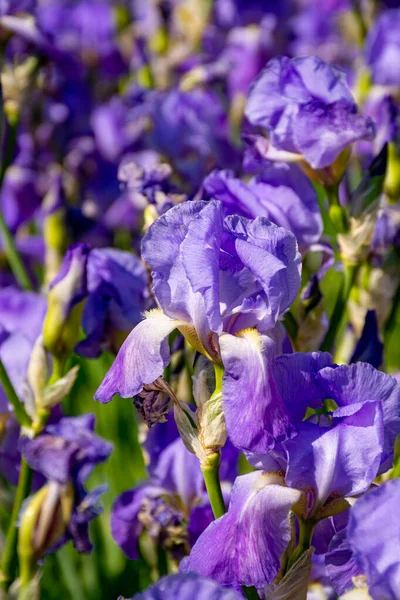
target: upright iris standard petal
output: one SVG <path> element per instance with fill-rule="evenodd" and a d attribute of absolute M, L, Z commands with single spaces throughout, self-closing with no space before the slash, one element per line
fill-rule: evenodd
<path fill-rule="evenodd" d="M 285 480 L 291 487 L 312 491 L 309 506 L 310 513 L 314 514 L 330 499 L 352 496 L 362 493 L 369 487 L 378 473 L 383 445 L 383 423 L 382 410 L 379 402 L 370 402 L 361 407 L 356 413 L 342 419 L 336 425 L 334 417 L 332 427 L 322 427 L 313 423 L 305 423 L 299 427 L 299 434 L 295 439 L 288 441 L 285 445 L 288 456 L 288 465 Z"/>
<path fill-rule="evenodd" d="M 369 492 L 358 501 L 350 512 L 348 528 L 348 540 L 354 554 L 354 558 L 363 574 L 366 575 L 370 594 L 374 600 L 388 599 L 395 600 L 399 599 L 400 581 L 400 561 L 399 556 L 400 522 L 398 510 L 400 499 L 400 480 L 396 479 L 385 483 L 380 487 Z"/>
<path fill-rule="evenodd" d="M 95 399 L 103 403 L 108 403 L 117 392 L 122 397 L 133 397 L 140 392 L 145 384 L 150 384 L 163 374 L 165 367 L 169 364 L 170 356 L 167 336 L 175 329 L 179 323 L 166 316 L 160 310 L 156 309 L 147 313 L 146 318 L 135 327 L 122 346 L 113 364 L 95 394 Z"/>
<path fill-rule="evenodd" d="M 237 478 L 233 488 L 228 512 L 209 526 L 195 544 L 189 557 L 184 563 L 183 568 L 185 572 L 195 571 L 203 576 L 212 578 L 224 585 L 237 586 L 242 585 L 260 587 L 273 582 L 280 569 L 280 560 L 289 542 L 291 534 L 289 516 L 290 509 L 300 498 L 302 492 L 284 487 L 282 478 L 254 472 Z"/>
<path fill-rule="evenodd" d="M 157 220 L 150 228 L 142 243 L 142 257 L 152 268 L 154 291 L 159 303 L 165 314 L 194 326 L 202 344 L 207 350 L 211 344 L 209 337 L 211 332 L 219 332 L 221 328 L 221 320 L 219 306 L 219 264 L 218 260 L 222 230 L 222 207 L 219 203 L 187 202 L 171 209 Z"/>
<path fill-rule="evenodd" d="M 294 433 L 290 420 L 274 382 L 271 367 L 272 359 L 275 353 L 275 345 L 274 340 L 265 335 L 261 335 L 255 330 L 247 330 L 235 336 L 227 334 L 222 335 L 220 339 L 221 354 L 225 370 L 223 381 L 223 407 L 228 435 L 234 445 L 240 449 L 256 453 L 268 452 L 278 441 L 284 441 Z"/>
<path fill-rule="evenodd" d="M 221 586 L 210 579 L 203 578 L 194 573 L 178 574 L 170 575 L 161 579 L 154 585 L 144 592 L 135 595 L 132 600 L 192 600 L 196 597 L 196 600 L 239 600 L 243 597 L 233 590 Z"/>
<path fill-rule="evenodd" d="M 221 243 L 223 220 L 223 208 L 221 204 L 216 202 L 209 202 L 191 222 L 188 229 L 188 233 L 181 246 L 183 265 L 194 295 L 198 293 L 204 298 L 205 313 L 207 317 L 208 331 L 220 332 L 222 326 L 219 302 L 219 254 Z"/>
<path fill-rule="evenodd" d="M 285 229 L 276 226 L 262 216 L 251 221 L 245 218 L 234 215 L 226 217 L 225 222 L 226 228 L 233 242 L 237 256 L 242 263 L 253 275 L 259 283 L 266 295 L 266 315 L 268 319 L 265 325 L 267 329 L 272 329 L 280 315 L 288 309 L 294 300 L 299 290 L 301 270 L 301 257 L 298 251 L 295 236 Z"/>
<path fill-rule="evenodd" d="M 374 135 L 373 122 L 368 118 L 364 118 L 358 114 L 356 104 L 346 83 L 344 73 L 325 63 L 317 56 L 291 58 L 285 57 L 278 57 L 271 60 L 251 88 L 246 107 L 246 115 L 250 123 L 267 128 L 273 145 L 277 149 L 303 156 L 313 169 L 319 169 L 330 166 L 348 145 L 360 139 L 372 139 Z"/>

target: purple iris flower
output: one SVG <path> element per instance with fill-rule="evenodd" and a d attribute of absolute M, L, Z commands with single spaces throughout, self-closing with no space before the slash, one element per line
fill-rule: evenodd
<path fill-rule="evenodd" d="M 368 589 L 369 596 L 375 600 L 387 599 L 394 600 L 399 599 L 400 579 L 400 564 L 398 552 L 398 541 L 400 534 L 400 523 L 397 508 L 400 497 L 400 481 L 396 479 L 383 483 L 379 488 L 374 488 L 357 501 L 355 505 L 350 509 L 348 527 L 336 535 L 331 544 L 326 559 L 327 571 L 339 594 L 354 588 L 354 578 L 361 580 L 363 575 L 366 579 L 365 585 Z"/>
<path fill-rule="evenodd" d="M 206 191 L 211 197 L 224 203 L 227 214 L 241 214 L 249 218 L 260 216 L 266 217 L 276 224 L 287 229 L 296 235 L 300 249 L 304 250 L 312 244 L 318 241 L 322 233 L 322 222 L 315 190 L 310 182 L 297 166 L 284 163 L 265 163 L 264 170 L 247 183 L 235 177 L 231 171 L 215 171 L 206 178 L 203 185 Z"/>
<path fill-rule="evenodd" d="M 177 327 L 195 348 L 213 362 L 225 364 L 226 372 L 223 387 L 223 402 L 228 431 L 236 447 L 250 449 L 252 440 L 257 437 L 259 450 L 269 448 L 276 436 L 281 439 L 287 435 L 288 421 L 282 406 L 274 402 L 269 391 L 267 372 L 264 368 L 264 358 L 274 356 L 282 341 L 278 329 L 271 333 L 279 318 L 291 305 L 299 289 L 301 263 L 294 235 L 262 217 L 251 220 L 235 215 L 224 217 L 222 202 L 184 202 L 173 208 L 158 219 L 150 228 L 142 243 L 142 257 L 152 269 L 154 292 L 161 310 L 152 311 L 132 332 L 121 349 L 116 360 L 96 393 L 96 399 L 108 403 L 116 392 L 123 397 L 133 397 L 140 393 L 145 384 L 151 384 L 161 376 L 170 359 L 167 336 Z M 233 437 L 229 427 L 242 420 L 248 425 L 237 430 L 238 437 Z"/>
<path fill-rule="evenodd" d="M 349 367 L 332 365 L 330 355 L 322 353 L 298 354 L 282 356 L 271 360 L 270 374 L 273 378 L 273 396 L 281 399 L 297 429 L 297 436 L 278 444 L 267 454 L 249 456 L 250 463 L 264 470 L 237 478 L 231 494 L 231 501 L 227 514 L 211 524 L 199 538 L 190 555 L 182 564 L 183 571 L 195 571 L 204 576 L 209 576 L 226 585 L 241 585 L 261 587 L 274 581 L 281 567 L 281 559 L 291 538 L 289 513 L 296 504 L 295 514 L 314 523 L 347 509 L 349 505 L 345 498 L 359 495 L 368 489 L 377 475 L 388 470 L 392 463 L 394 441 L 400 430 L 399 408 L 400 388 L 395 379 L 376 370 L 370 364 L 358 363 Z M 332 525 L 327 536 L 327 541 L 336 533 Z M 320 552 L 326 552 L 327 544 Z"/>
<path fill-rule="evenodd" d="M 304 507 L 304 516 L 309 519 L 329 514 L 331 508 L 339 499 L 357 495 L 367 490 L 377 475 L 385 472 L 392 466 L 394 442 L 400 430 L 400 387 L 394 378 L 376 370 L 369 364 L 359 362 L 349 366 L 332 365 L 330 355 L 325 353 L 296 354 L 276 357 L 271 368 L 276 388 L 298 432 L 296 437 L 282 444 L 264 456 L 250 457 L 250 463 L 267 470 L 278 468 L 286 472 L 285 481 L 291 487 L 305 491 L 307 501 Z M 355 446 L 354 439 L 359 440 Z"/>
<path fill-rule="evenodd" d="M 367 37 L 365 51 L 366 59 L 372 71 L 373 82 L 380 85 L 399 87 L 400 83 L 400 43 L 398 32 L 400 25 L 400 9 L 384 11 L 376 20 Z"/>
<path fill-rule="evenodd" d="M 250 123 L 267 129 L 273 149 L 292 155 L 302 156 L 313 169 L 321 169 L 331 166 L 339 156 L 351 143 L 363 139 L 373 139 L 374 127 L 371 119 L 362 117 L 357 111 L 357 107 L 345 80 L 345 74 L 337 68 L 328 65 L 318 58 L 312 56 L 298 58 L 278 57 L 271 60 L 254 83 L 249 93 L 245 113 Z"/>
<path fill-rule="evenodd" d="M 213 519 L 213 515 L 204 484 L 198 459 L 186 449 L 181 439 L 178 437 L 171 442 L 151 461 L 149 469 L 151 479 L 118 497 L 113 506 L 111 518 L 111 528 L 114 539 L 130 559 L 138 559 L 138 543 L 141 533 L 145 531 L 160 545 L 170 552 L 175 558 L 180 559 L 189 552 L 191 546 Z M 224 486 L 225 493 L 229 491 L 229 483 Z M 224 465 L 224 453 L 221 464 Z"/>
<path fill-rule="evenodd" d="M 22 437 L 20 441 L 20 449 L 30 466 L 46 478 L 54 496 L 53 501 L 63 496 L 66 492 L 66 486 L 73 485 L 73 509 L 63 540 L 58 542 L 57 546 L 72 539 L 76 548 L 80 552 L 89 552 L 92 548 L 88 534 L 88 523 L 100 513 L 98 498 L 105 490 L 104 485 L 89 493 L 85 490 L 85 484 L 94 467 L 107 459 L 112 450 L 112 445 L 94 434 L 94 416 L 89 414 L 76 417 L 64 417 L 56 425 L 48 425 L 40 435 L 34 439 L 30 439 Z"/>
<path fill-rule="evenodd" d="M 131 600 L 193 600 L 194 597 L 197 600 L 239 600 L 243 597 L 233 590 L 219 585 L 214 581 L 200 577 L 196 573 L 185 574 L 178 574 L 170 575 L 161 579 L 154 585 L 147 590 L 134 596 Z"/>

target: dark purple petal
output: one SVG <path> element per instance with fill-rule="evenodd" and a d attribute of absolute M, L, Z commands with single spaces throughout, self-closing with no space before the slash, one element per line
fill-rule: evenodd
<path fill-rule="evenodd" d="M 322 390 L 317 376 L 319 371 L 325 367 L 332 364 L 332 359 L 331 355 L 327 353 L 316 352 L 314 353 L 298 353 L 283 355 L 274 359 L 272 369 L 277 389 L 293 422 L 298 424 L 303 420 L 307 407 L 319 408 L 321 405 L 321 400 L 325 398 L 323 388 Z"/>
<path fill-rule="evenodd" d="M 61 483 L 65 483 L 69 480 L 74 480 L 81 486 L 88 477 L 95 465 L 107 459 L 112 450 L 112 445 L 93 433 L 94 421 L 94 415 L 83 415 L 79 417 L 66 417 L 62 419 L 55 425 L 48 425 L 42 434 L 33 439 L 22 437 L 20 441 L 20 449 L 30 466 L 48 479 Z"/>
<path fill-rule="evenodd" d="M 166 491 L 149 483 L 142 486 L 129 491 L 125 492 L 117 498 L 113 506 L 111 516 L 111 531 L 114 541 L 121 547 L 124 552 L 130 559 L 134 560 L 138 558 L 138 545 L 139 537 L 143 529 L 143 523 L 137 518 L 146 498 L 150 499 L 156 497 L 160 496 Z"/>
<path fill-rule="evenodd" d="M 329 578 L 338 594 L 342 594 L 354 588 L 353 578 L 363 574 L 354 558 L 352 549 L 348 539 L 348 532 L 345 528 L 334 536 L 329 546 L 329 550 L 325 557 L 326 570 Z"/>

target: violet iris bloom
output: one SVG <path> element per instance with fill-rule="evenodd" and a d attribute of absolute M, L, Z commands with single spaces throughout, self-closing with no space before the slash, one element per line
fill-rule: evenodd
<path fill-rule="evenodd" d="M 134 596 L 133 600 L 173 600 L 192 600 L 196 597 L 196 600 L 241 600 L 242 596 L 231 589 L 228 589 L 219 585 L 214 581 L 200 577 L 194 573 L 185 575 L 181 574 L 170 575 L 161 579 L 154 585 L 147 590 Z"/>
<path fill-rule="evenodd" d="M 72 539 L 75 547 L 80 552 L 89 552 L 92 548 L 88 533 L 88 523 L 100 513 L 98 498 L 106 489 L 103 485 L 89 493 L 85 490 L 85 484 L 94 467 L 107 459 L 112 450 L 112 445 L 94 434 L 94 416 L 89 414 L 76 417 L 64 417 L 56 425 L 48 425 L 40 435 L 34 439 L 20 438 L 20 448 L 22 453 L 31 467 L 43 475 L 47 479 L 53 495 L 53 501 L 67 493 L 68 485 L 73 487 L 73 509 L 63 540 L 58 542 L 57 546 Z"/>
<path fill-rule="evenodd" d="M 357 107 L 345 80 L 345 74 L 337 68 L 328 65 L 318 58 L 313 56 L 290 59 L 286 57 L 279 57 L 271 59 L 250 90 L 245 113 L 250 123 L 268 129 L 272 150 L 280 150 L 277 154 L 291 160 L 303 158 L 314 169 L 321 169 L 331 166 L 345 149 L 354 142 L 363 139 L 373 139 L 374 129 L 371 119 L 362 117 L 357 111 Z"/>
<path fill-rule="evenodd" d="M 327 570 L 339 594 L 354 587 L 353 577 L 365 576 L 369 595 L 374 600 L 398 600 L 400 587 L 400 564 L 398 550 L 398 541 L 400 537 L 400 521 L 397 508 L 400 500 L 400 481 L 396 479 L 384 483 L 379 487 L 370 491 L 357 501 L 350 511 L 347 529 L 336 535 L 326 557 Z"/>
<path fill-rule="evenodd" d="M 95 396 L 101 402 L 109 402 L 116 392 L 123 397 L 133 397 L 140 393 L 145 384 L 151 384 L 160 376 L 170 360 L 167 336 L 178 327 L 195 349 L 215 363 L 223 363 L 226 369 L 222 401 L 226 418 L 228 433 L 236 447 L 250 449 L 256 437 L 258 451 L 267 451 L 276 438 L 283 439 L 288 435 L 288 421 L 282 406 L 272 401 L 264 360 L 274 355 L 280 343 L 279 333 L 271 333 L 279 318 L 291 305 L 299 289 L 301 263 L 294 235 L 261 217 L 252 221 L 236 215 L 223 217 L 223 205 L 219 202 L 199 202 L 185 202 L 171 209 L 154 223 L 143 240 L 142 257 L 152 269 L 155 296 L 161 309 L 150 312 L 128 337 Z M 237 422 L 238 410 L 243 420 L 237 437 L 230 430 L 230 424 Z M 227 406 L 232 408 L 232 414 L 225 412 Z"/>

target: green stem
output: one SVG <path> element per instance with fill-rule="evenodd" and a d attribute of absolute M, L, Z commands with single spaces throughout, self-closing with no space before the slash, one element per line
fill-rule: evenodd
<path fill-rule="evenodd" d="M 292 342 L 295 342 L 297 335 L 299 327 L 295 317 L 293 316 L 292 312 L 289 311 L 284 314 L 283 319 L 283 323 L 286 330 Z"/>
<path fill-rule="evenodd" d="M 389 340 L 395 326 L 397 314 L 400 302 L 400 283 L 396 290 L 392 303 L 391 309 L 388 317 L 384 325 L 384 346 L 387 351 Z"/>
<path fill-rule="evenodd" d="M 22 504 L 25 499 L 28 495 L 31 487 L 32 472 L 26 460 L 22 457 L 18 484 L 8 530 L 6 540 L 1 566 L 1 573 L 0 577 L 2 589 L 7 590 L 14 578 L 18 534 L 17 523 Z"/>
<path fill-rule="evenodd" d="M 12 271 L 21 288 L 25 290 L 32 290 L 33 287 L 21 257 L 16 247 L 15 242 L 8 228 L 3 215 L 2 210 L 0 210 L 0 233 L 3 240 L 4 248 L 5 253 Z M 2 159 L 0 171 L 0 187 L 2 186 L 6 172 L 12 161 L 13 151 L 15 143 L 18 122 L 9 124 L 7 139 L 4 155 Z"/>
<path fill-rule="evenodd" d="M 315 529 L 316 523 L 312 520 L 307 520 L 299 519 L 299 524 L 300 528 L 299 535 L 299 540 L 298 544 L 289 558 L 286 568 L 286 572 L 288 572 L 304 553 L 310 548 L 313 534 Z"/>
<path fill-rule="evenodd" d="M 221 488 L 219 476 L 220 455 L 217 453 L 210 457 L 207 466 L 202 467 L 202 471 L 207 491 L 214 516 L 217 519 L 225 514 L 226 510 L 225 504 Z"/>
<path fill-rule="evenodd" d="M 338 332 L 342 323 L 347 303 L 359 269 L 359 265 L 345 265 L 344 280 L 338 295 L 330 321 L 329 327 L 321 346 L 320 351 L 331 351 L 335 341 Z"/>
<path fill-rule="evenodd" d="M 31 421 L 26 411 L 24 406 L 18 397 L 13 386 L 2 361 L 0 360 L 0 381 L 8 400 L 12 406 L 14 410 L 15 415 L 18 421 L 21 426 L 31 426 Z"/>
<path fill-rule="evenodd" d="M 248 600 L 260 600 L 260 598 L 257 591 L 255 587 L 250 587 L 242 586 L 242 590 L 244 594 Z"/>

